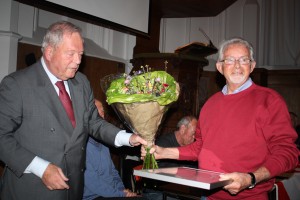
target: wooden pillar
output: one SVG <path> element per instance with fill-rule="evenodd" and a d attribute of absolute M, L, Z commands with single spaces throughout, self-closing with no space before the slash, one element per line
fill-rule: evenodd
<path fill-rule="evenodd" d="M 136 37 L 136 45 L 134 48 L 133 55 L 141 53 L 159 53 L 159 48 L 160 28 L 160 23 L 162 16 L 161 11 L 157 10 L 158 6 L 156 5 L 158 4 L 160 0 L 153 0 L 151 1 L 150 10 L 149 32 L 150 36 L 149 38 L 145 37 L 139 36 Z"/>

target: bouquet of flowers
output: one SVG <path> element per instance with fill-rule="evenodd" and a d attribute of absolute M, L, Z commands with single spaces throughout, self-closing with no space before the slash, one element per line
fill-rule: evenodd
<path fill-rule="evenodd" d="M 150 71 L 146 71 L 139 72 L 132 75 L 123 74 L 121 75 L 110 75 L 105 77 L 101 80 L 103 88 L 107 87 L 106 94 L 108 104 L 112 106 L 119 117 L 133 132 L 138 133 L 141 137 L 147 141 L 148 145 L 146 148 L 147 154 L 144 160 L 143 169 L 151 169 L 158 168 L 154 156 L 150 155 L 149 151 L 154 142 L 155 136 L 164 114 L 168 110 L 170 103 L 177 101 L 179 94 L 179 88 L 178 84 L 172 76 L 164 71 Z"/>

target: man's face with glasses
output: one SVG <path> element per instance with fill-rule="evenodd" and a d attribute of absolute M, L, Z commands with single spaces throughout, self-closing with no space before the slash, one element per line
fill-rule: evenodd
<path fill-rule="evenodd" d="M 233 44 L 229 46 L 228 47 L 224 53 L 224 59 L 220 61 L 216 64 L 218 71 L 225 76 L 228 87 L 228 93 L 232 92 L 246 82 L 254 68 L 256 63 L 250 59 L 250 53 L 247 48 L 243 45 L 239 44 Z"/>

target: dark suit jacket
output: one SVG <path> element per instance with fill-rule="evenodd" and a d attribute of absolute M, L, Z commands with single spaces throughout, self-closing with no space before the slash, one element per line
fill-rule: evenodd
<path fill-rule="evenodd" d="M 11 74 L 4 78 L 0 86 L 0 160 L 4 161 L 7 166 L 3 176 L 3 186 L 1 196 L 1 200 L 25 199 L 36 200 L 40 199 L 47 200 L 63 200 L 68 199 L 73 200 L 82 198 L 83 184 L 83 179 L 85 164 L 85 151 L 88 134 L 109 144 L 114 145 L 115 136 L 121 130 L 99 117 L 98 112 L 94 104 L 94 96 L 89 82 L 85 76 L 78 71 L 76 75 L 73 79 L 68 80 L 76 121 L 76 128 L 74 129 L 65 111 L 53 86 L 42 66 L 40 60 L 37 63 L 23 70 Z M 47 189 L 40 178 L 33 174 L 23 173 L 35 156 L 38 156 L 60 167 L 68 178 L 69 190 L 57 190 L 51 191 Z"/>

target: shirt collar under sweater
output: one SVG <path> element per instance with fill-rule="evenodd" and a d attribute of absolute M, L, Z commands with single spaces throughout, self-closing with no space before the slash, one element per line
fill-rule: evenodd
<path fill-rule="evenodd" d="M 253 82 L 251 78 L 249 77 L 247 81 L 245 83 L 235 90 L 234 90 L 232 94 L 235 94 L 247 89 L 248 88 L 252 85 Z M 227 84 L 223 87 L 222 92 L 224 95 L 228 95 L 228 89 Z"/>

